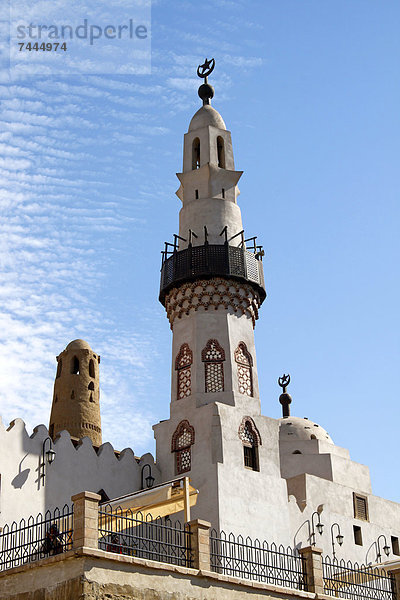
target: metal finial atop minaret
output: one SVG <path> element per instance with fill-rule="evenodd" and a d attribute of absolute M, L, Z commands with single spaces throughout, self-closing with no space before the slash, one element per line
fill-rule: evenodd
<path fill-rule="evenodd" d="M 197 70 L 197 74 L 199 77 L 204 79 L 204 83 L 199 87 L 198 92 L 199 97 L 203 100 L 203 106 L 209 104 L 214 95 L 214 89 L 208 82 L 208 77 L 214 69 L 215 65 L 215 59 L 213 58 L 209 60 L 206 58 L 204 63 L 198 66 Z"/>
<path fill-rule="evenodd" d="M 282 405 L 283 417 L 290 417 L 290 404 L 292 400 L 291 396 L 285 391 L 290 382 L 290 375 L 283 374 L 283 376 L 278 378 L 278 385 L 282 388 L 283 392 L 279 397 L 279 401 Z"/>

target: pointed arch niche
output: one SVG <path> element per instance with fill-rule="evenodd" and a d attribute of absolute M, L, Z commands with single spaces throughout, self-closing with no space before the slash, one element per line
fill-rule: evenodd
<path fill-rule="evenodd" d="M 194 429 L 187 420 L 182 420 L 177 427 L 172 437 L 171 446 L 171 452 L 175 454 L 175 466 L 176 474 L 181 474 L 190 471 L 191 467 L 191 447 L 194 443 L 195 439 L 195 433 Z"/>
<path fill-rule="evenodd" d="M 248 416 L 244 416 L 240 425 L 238 432 L 239 437 L 243 444 L 244 466 L 250 470 L 259 471 L 259 462 L 258 447 L 262 445 L 261 437 L 257 428 L 252 418 Z"/>
<path fill-rule="evenodd" d="M 192 146 L 192 170 L 195 170 L 200 168 L 200 140 L 197 136 L 193 141 Z"/>
<path fill-rule="evenodd" d="M 193 354 L 187 343 L 181 344 L 181 346 L 175 361 L 175 369 L 177 372 L 177 399 L 181 399 L 190 395 L 191 395 L 191 366 L 193 362 Z"/>
<path fill-rule="evenodd" d="M 218 167 L 225 169 L 225 151 L 224 140 L 221 136 L 217 136 L 217 149 Z"/>
<path fill-rule="evenodd" d="M 234 353 L 235 361 L 237 365 L 238 388 L 240 393 L 253 397 L 253 379 L 252 372 L 253 360 L 244 342 L 240 342 Z"/>
<path fill-rule="evenodd" d="M 225 361 L 225 352 L 216 339 L 210 339 L 202 351 L 202 361 L 204 362 L 205 372 L 205 392 L 220 392 L 224 391 L 224 380 L 223 361 Z"/>

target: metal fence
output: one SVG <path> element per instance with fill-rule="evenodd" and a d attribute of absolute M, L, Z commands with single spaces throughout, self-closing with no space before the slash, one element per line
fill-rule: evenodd
<path fill-rule="evenodd" d="M 33 515 L 26 520 L 22 518 L 19 523 L 15 522 L 10 525 L 5 525 L 0 534 L 0 571 L 8 569 L 47 557 L 65 552 L 73 547 L 73 508 L 65 505 L 62 510 L 56 508 L 52 511 L 47 511 L 44 515 L 40 512 L 34 519 Z"/>
<path fill-rule="evenodd" d="M 395 579 L 381 568 L 374 567 L 370 567 L 360 564 L 342 560 L 338 561 L 325 556 L 322 560 L 324 584 L 324 592 L 328 595 L 353 600 L 363 599 L 364 600 L 394 600 L 396 596 L 395 593 Z"/>
<path fill-rule="evenodd" d="M 135 512 L 108 505 L 102 505 L 99 510 L 99 548 L 106 551 L 178 565 L 191 567 L 192 562 L 190 540 L 191 534 L 189 530 L 178 521 L 173 523 L 169 518 L 153 518 L 151 514 L 144 515 L 139 512 Z"/>
<path fill-rule="evenodd" d="M 307 583 L 306 572 L 303 558 L 298 554 L 297 550 L 272 543 L 261 542 L 257 539 L 253 540 L 248 537 L 244 538 L 240 535 L 236 536 L 231 533 L 227 536 L 223 530 L 219 533 L 213 529 L 210 534 L 210 549 L 211 569 L 215 572 L 244 579 L 262 582 L 285 587 L 307 591 Z"/>

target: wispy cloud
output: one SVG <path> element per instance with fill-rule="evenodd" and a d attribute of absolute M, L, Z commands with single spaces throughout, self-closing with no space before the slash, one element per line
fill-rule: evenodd
<path fill-rule="evenodd" d="M 193 74 L 202 39 L 186 39 L 186 52 L 179 53 L 171 49 L 153 50 L 153 77 L 105 76 L 46 77 L 37 64 L 28 77 L 14 70 L 12 78 L 3 69 L 0 88 L 0 303 L 0 410 L 5 421 L 21 416 L 30 427 L 48 420 L 56 365 L 55 357 L 71 339 L 83 336 L 102 357 L 101 370 L 103 436 L 120 448 L 130 443 L 138 454 L 151 449 L 152 437 L 151 424 L 158 419 L 149 400 L 160 397 L 159 378 L 154 365 L 164 364 L 166 385 L 162 392 L 165 417 L 168 403 L 169 355 L 159 347 L 161 310 L 143 305 L 134 282 L 141 252 L 155 212 L 155 200 L 163 202 L 166 195 L 165 180 L 160 177 L 160 155 L 169 157 L 171 140 L 177 139 L 169 121 L 179 112 L 195 106 L 197 81 Z M 236 56 L 234 43 L 226 41 L 221 44 L 220 63 L 258 68 L 257 59 Z M 216 84 L 229 90 L 231 79 L 221 71 L 215 77 Z M 178 154 L 170 173 L 172 196 L 174 191 L 174 166 L 181 162 Z M 208 26 L 205 34 L 212 38 L 212 28 Z M 135 256 L 131 251 L 131 243 L 135 243 Z M 125 284 L 130 286 L 125 298 Z M 166 341 L 170 333 L 166 324 Z M 161 28 L 160 38 L 167 32 Z M 133 255 L 138 263 L 132 265 Z"/>

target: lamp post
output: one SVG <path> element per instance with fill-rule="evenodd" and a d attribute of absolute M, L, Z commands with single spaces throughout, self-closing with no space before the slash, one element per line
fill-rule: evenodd
<path fill-rule="evenodd" d="M 147 488 L 151 488 L 153 486 L 155 479 L 152 475 L 151 466 L 151 465 L 147 463 L 142 467 L 141 474 L 141 489 L 144 489 L 144 471 L 147 466 L 148 468 L 149 473 L 145 479 L 146 484 Z"/>
<path fill-rule="evenodd" d="M 336 556 L 335 549 L 334 535 L 333 531 L 335 526 L 337 527 L 338 532 L 336 536 L 336 540 L 340 547 L 343 543 L 344 536 L 341 533 L 340 527 L 338 523 L 334 522 L 331 526 L 331 540 L 332 546 L 333 558 L 335 559 Z"/>
<path fill-rule="evenodd" d="M 42 449 L 41 461 L 40 466 L 40 478 L 44 480 L 46 471 L 46 463 L 52 464 L 56 456 L 56 453 L 53 448 L 53 444 L 52 440 L 48 435 L 43 442 Z M 48 441 L 48 448 L 46 451 L 46 444 Z"/>
<path fill-rule="evenodd" d="M 316 537 L 315 530 L 316 528 L 318 532 L 321 536 L 322 535 L 324 526 L 325 525 L 321 523 L 320 517 L 320 513 L 316 511 L 314 511 L 311 518 L 312 530 L 311 536 L 312 542 L 312 546 L 316 546 Z M 314 526 L 314 517 L 316 514 L 318 518 L 318 522 Z"/>
<path fill-rule="evenodd" d="M 390 552 L 390 548 L 387 543 L 386 537 L 384 534 L 380 534 L 382 535 L 379 535 L 376 542 L 378 551 L 377 552 L 377 559 L 376 557 L 377 562 L 381 562 L 381 558 L 380 541 L 379 543 L 380 538 L 384 538 L 384 543 L 383 550 L 386 556 L 388 556 Z"/>

